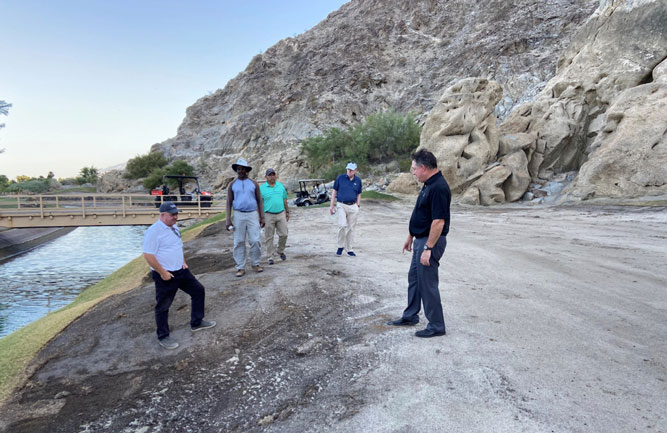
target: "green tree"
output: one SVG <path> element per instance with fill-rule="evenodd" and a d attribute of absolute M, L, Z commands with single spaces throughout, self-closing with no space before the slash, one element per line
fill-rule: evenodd
<path fill-rule="evenodd" d="M 194 175 L 194 168 L 186 162 L 181 160 L 175 160 L 172 164 L 165 167 L 155 169 L 143 180 L 143 186 L 148 189 L 156 188 L 162 184 L 162 179 L 164 175 L 181 175 L 190 176 Z M 167 183 L 172 188 L 177 186 L 177 181 L 168 178 Z"/>
<path fill-rule="evenodd" d="M 128 179 L 138 179 L 146 177 L 154 170 L 167 166 L 168 162 L 162 153 L 158 152 L 152 152 L 145 155 L 138 155 L 127 162 L 124 174 L 124 177 Z"/>
<path fill-rule="evenodd" d="M 350 161 L 355 161 L 360 168 L 366 169 L 375 164 L 397 160 L 402 168 L 409 162 L 411 152 L 418 147 L 421 130 L 414 113 L 401 114 L 392 110 L 368 116 L 363 123 L 358 123 L 345 130 L 338 128 L 332 128 L 321 135 L 308 138 L 302 141 L 302 145 L 313 171 L 329 179 L 344 171 L 345 164 Z"/>
<path fill-rule="evenodd" d="M 80 174 L 76 179 L 79 184 L 80 185 L 88 183 L 92 184 L 96 184 L 98 179 L 98 169 L 93 166 L 88 167 L 84 167 L 80 170 Z"/>
<path fill-rule="evenodd" d="M 10 183 L 8 178 L 4 175 L 0 175 L 0 192 L 5 192 Z"/>

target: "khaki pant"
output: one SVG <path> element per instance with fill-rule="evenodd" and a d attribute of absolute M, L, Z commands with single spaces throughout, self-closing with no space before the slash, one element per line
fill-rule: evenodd
<path fill-rule="evenodd" d="M 337 244 L 338 248 L 343 248 L 347 251 L 353 251 L 354 239 L 354 230 L 359 212 L 359 208 L 356 204 L 348 205 L 338 202 L 336 214 L 337 216 L 337 221 L 339 228 L 337 238 Z"/>
<path fill-rule="evenodd" d="M 236 270 L 245 269 L 246 263 L 246 235 L 250 246 L 250 256 L 251 264 L 255 266 L 260 264 L 261 253 L 260 226 L 257 211 L 249 212 L 234 211 L 232 216 L 233 224 L 235 228 L 234 233 L 234 246 L 233 255 L 236 265 Z"/>
<path fill-rule="evenodd" d="M 273 259 L 283 253 L 285 249 L 288 233 L 288 228 L 285 211 L 278 214 L 265 213 L 265 229 L 264 227 L 265 237 L 264 242 L 266 246 L 267 259 Z M 276 251 L 273 239 L 276 231 L 278 235 L 278 246 Z"/>

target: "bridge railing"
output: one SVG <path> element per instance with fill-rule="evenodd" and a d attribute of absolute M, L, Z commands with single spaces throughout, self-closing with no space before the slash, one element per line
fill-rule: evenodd
<path fill-rule="evenodd" d="M 174 201 L 181 211 L 179 219 L 206 218 L 224 211 L 224 197 L 216 196 L 179 195 L 173 196 L 152 196 L 145 194 L 59 194 L 57 195 L 22 195 L 0 196 L 0 226 L 11 227 L 39 227 L 93 225 L 140 225 L 153 223 L 159 213 L 158 206 L 166 199 Z"/>

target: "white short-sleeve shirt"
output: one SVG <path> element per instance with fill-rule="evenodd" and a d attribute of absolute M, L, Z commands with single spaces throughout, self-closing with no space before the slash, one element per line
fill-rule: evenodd
<path fill-rule="evenodd" d="M 159 220 L 148 228 L 144 235 L 143 252 L 154 255 L 161 266 L 168 271 L 174 271 L 182 269 L 183 265 L 183 244 L 180 237 L 180 233 L 176 225 L 170 227 Z"/>

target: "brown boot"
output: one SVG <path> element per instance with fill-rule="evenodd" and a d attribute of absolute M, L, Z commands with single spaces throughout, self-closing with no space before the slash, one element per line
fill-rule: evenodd
<path fill-rule="evenodd" d="M 238 269 L 235 275 L 237 277 L 243 277 L 241 276 L 245 275 L 245 269 Z"/>
<path fill-rule="evenodd" d="M 259 273 L 259 272 L 263 272 L 263 268 L 259 265 L 254 265 L 253 264 L 252 269 L 255 271 Z"/>

